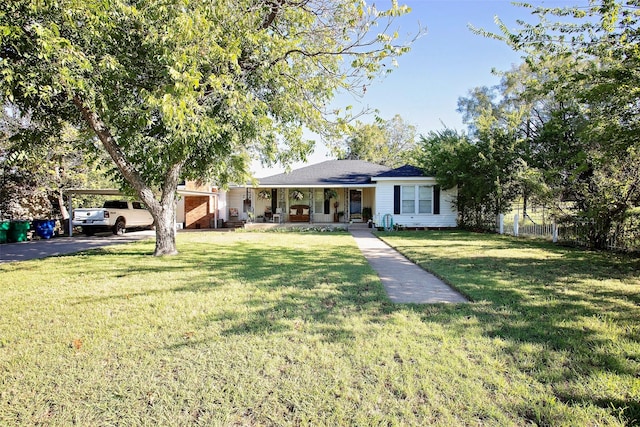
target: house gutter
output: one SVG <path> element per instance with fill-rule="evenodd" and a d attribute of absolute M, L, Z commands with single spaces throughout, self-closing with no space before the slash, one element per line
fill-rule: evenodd
<path fill-rule="evenodd" d="M 313 185 L 305 184 L 293 184 L 295 185 L 287 184 L 277 185 L 266 184 L 262 184 L 255 186 L 251 187 L 257 189 L 262 188 L 289 188 L 293 189 L 302 188 L 311 188 L 315 189 L 334 188 L 375 188 L 375 184 L 348 184 L 350 185 L 340 184 L 329 183 L 325 184 L 317 184 Z M 237 186 L 240 188 L 244 188 L 245 187 Z"/>

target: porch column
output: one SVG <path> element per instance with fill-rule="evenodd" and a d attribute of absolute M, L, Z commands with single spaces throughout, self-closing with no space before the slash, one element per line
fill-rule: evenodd
<path fill-rule="evenodd" d="M 309 222 L 310 224 L 313 223 L 313 209 L 314 201 L 313 197 L 314 195 L 313 190 L 312 188 L 308 188 L 309 202 Z"/>
<path fill-rule="evenodd" d="M 73 219 L 73 204 L 72 197 L 73 197 L 72 193 L 68 193 L 68 206 L 69 214 L 68 231 L 69 237 L 73 237 L 73 223 L 72 225 Z"/>
<path fill-rule="evenodd" d="M 251 222 L 255 223 L 257 221 L 256 202 L 256 189 L 252 187 L 250 196 L 251 206 L 249 219 L 251 219 L 250 223 Z"/>
<path fill-rule="evenodd" d="M 218 227 L 218 198 L 217 193 L 213 200 L 214 210 L 213 208 L 214 222 L 214 229 L 217 229 Z"/>
<path fill-rule="evenodd" d="M 349 223 L 348 219 L 350 215 L 349 205 L 350 201 L 349 193 L 350 189 L 348 188 L 344 188 L 344 192 L 343 213 L 343 222 L 345 223 Z"/>

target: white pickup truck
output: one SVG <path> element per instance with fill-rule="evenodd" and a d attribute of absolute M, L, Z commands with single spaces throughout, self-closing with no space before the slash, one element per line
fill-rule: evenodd
<path fill-rule="evenodd" d="M 150 213 L 141 202 L 133 202 L 117 200 L 110 200 L 105 202 L 102 208 L 82 208 L 73 210 L 73 226 L 81 226 L 83 233 L 89 236 L 101 231 L 111 231 L 115 234 L 123 234 L 127 228 L 138 228 L 151 227 L 154 221 Z"/>

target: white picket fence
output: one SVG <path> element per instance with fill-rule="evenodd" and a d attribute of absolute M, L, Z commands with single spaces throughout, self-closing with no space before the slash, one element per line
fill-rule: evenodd
<path fill-rule="evenodd" d="M 559 241 L 579 246 L 589 246 L 589 243 L 585 237 L 585 229 L 589 226 L 583 222 L 578 222 L 559 225 L 554 222 L 550 224 L 537 224 L 529 222 L 522 223 L 519 214 L 515 214 L 512 222 L 505 222 L 505 215 L 499 215 L 496 227 L 496 233 L 517 236 L 531 236 L 549 239 L 555 243 Z M 640 250 L 640 242 L 636 233 L 635 238 L 623 233 L 619 235 L 611 235 L 606 243 L 606 249 L 620 251 L 636 251 Z"/>
<path fill-rule="evenodd" d="M 528 223 L 521 224 L 520 218 L 519 214 L 514 214 L 513 223 L 505 223 L 505 217 L 502 213 L 498 218 L 496 231 L 500 234 L 504 234 L 516 236 L 534 236 L 548 238 L 557 243 L 559 236 L 559 228 L 555 222 L 551 224 L 540 224 Z"/>

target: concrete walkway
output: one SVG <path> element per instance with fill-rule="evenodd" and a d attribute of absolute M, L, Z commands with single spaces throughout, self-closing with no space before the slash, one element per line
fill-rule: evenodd
<path fill-rule="evenodd" d="M 464 303 L 468 301 L 465 297 L 453 289 L 435 276 L 410 261 L 405 257 L 372 234 L 371 230 L 367 228 L 357 228 L 351 227 L 350 231 L 361 251 L 371 266 L 378 274 L 391 301 L 395 303 L 416 303 L 420 304 L 439 303 Z"/>

